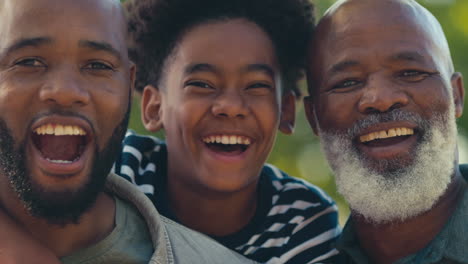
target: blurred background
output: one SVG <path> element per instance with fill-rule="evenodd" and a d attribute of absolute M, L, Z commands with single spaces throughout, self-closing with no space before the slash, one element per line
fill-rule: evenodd
<path fill-rule="evenodd" d="M 340 223 L 344 224 L 350 211 L 342 198 L 336 191 L 333 177 L 321 152 L 318 140 L 313 134 L 305 118 L 302 102 L 299 102 L 297 109 L 297 120 L 295 133 L 289 137 L 278 133 L 277 141 L 268 161 L 293 176 L 302 178 L 324 189 L 337 202 L 340 212 Z M 439 20 L 444 30 L 451 48 L 452 56 L 456 70 L 468 78 L 468 0 L 422 0 L 417 2 L 419 2 L 430 10 Z M 460 134 L 459 141 L 460 159 L 462 163 L 468 163 L 468 141 L 465 136 L 465 131 L 468 131 L 468 110 L 465 110 L 465 114 L 458 121 Z M 141 124 L 140 113 L 139 96 L 135 95 L 130 122 L 130 128 L 142 134 L 148 134 Z M 314 0 L 316 7 L 316 17 L 319 18 L 327 8 L 335 2 L 334 0 Z M 155 135 L 163 138 L 164 134 L 160 133 Z M 303 82 L 303 90 L 305 95 L 305 82 Z"/>

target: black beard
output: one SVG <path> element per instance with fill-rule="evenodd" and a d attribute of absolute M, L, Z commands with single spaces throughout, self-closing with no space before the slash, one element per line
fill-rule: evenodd
<path fill-rule="evenodd" d="M 0 119 L 0 167 L 3 173 L 7 176 L 11 186 L 18 196 L 31 216 L 44 219 L 50 224 L 63 226 L 71 223 L 78 224 L 81 215 L 91 208 L 94 204 L 99 194 L 103 191 L 107 176 L 110 171 L 114 161 L 121 150 L 121 144 L 127 128 L 129 117 L 130 107 L 122 120 L 114 130 L 112 135 L 105 146 L 100 152 L 96 140 L 94 157 L 91 174 L 86 183 L 76 189 L 66 189 L 59 191 L 54 191 L 48 190 L 39 184 L 33 181 L 28 168 L 26 166 L 26 159 L 25 152 L 27 141 L 23 140 L 19 145 L 18 149 L 15 149 L 15 143 L 10 130 L 3 119 Z"/>

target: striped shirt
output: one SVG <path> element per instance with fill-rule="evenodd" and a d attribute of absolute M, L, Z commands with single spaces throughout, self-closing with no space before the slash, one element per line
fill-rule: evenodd
<path fill-rule="evenodd" d="M 289 176 L 275 167 L 267 164 L 262 169 L 259 182 L 259 198 L 256 212 L 251 221 L 240 231 L 227 236 L 213 238 L 222 244 L 244 255 L 249 258 L 262 263 L 286 263 L 290 264 L 317 263 L 333 263 L 338 253 L 333 245 L 341 230 L 338 224 L 338 216 L 336 204 L 319 188 L 303 180 Z M 167 162 L 167 150 L 164 141 L 151 136 L 140 136 L 129 130 L 125 138 L 122 154 L 115 164 L 113 170 L 139 187 L 153 202 L 161 214 L 176 221 L 175 217 L 168 206 L 166 190 Z"/>

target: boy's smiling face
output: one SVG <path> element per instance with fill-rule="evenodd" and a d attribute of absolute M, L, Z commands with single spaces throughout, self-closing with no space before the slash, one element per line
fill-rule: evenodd
<path fill-rule="evenodd" d="M 193 186 L 200 190 L 209 190 L 217 192 L 232 192 L 256 185 L 260 171 L 272 148 L 278 127 L 288 133 L 294 122 L 294 100 L 287 96 L 291 100 L 283 100 L 285 104 L 281 105 L 281 83 L 279 67 L 273 44 L 266 33 L 255 24 L 243 19 L 231 19 L 201 24 L 184 34 L 172 54 L 167 60 L 162 80 L 158 89 L 148 85 L 143 93 L 142 104 L 143 119 L 148 130 L 157 130 L 161 125 L 165 129 L 169 155 L 169 178 L 176 177 L 179 182 Z"/>

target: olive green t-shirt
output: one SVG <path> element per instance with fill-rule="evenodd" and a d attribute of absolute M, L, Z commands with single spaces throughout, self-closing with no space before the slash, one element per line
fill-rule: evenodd
<path fill-rule="evenodd" d="M 151 238 L 146 223 L 136 208 L 132 205 L 115 197 L 116 205 L 115 228 L 107 237 L 96 244 L 87 248 L 78 251 L 71 255 L 61 258 L 62 263 L 67 264 L 95 264 L 114 263 L 125 264 L 148 263 L 153 253 L 153 248 Z"/>

